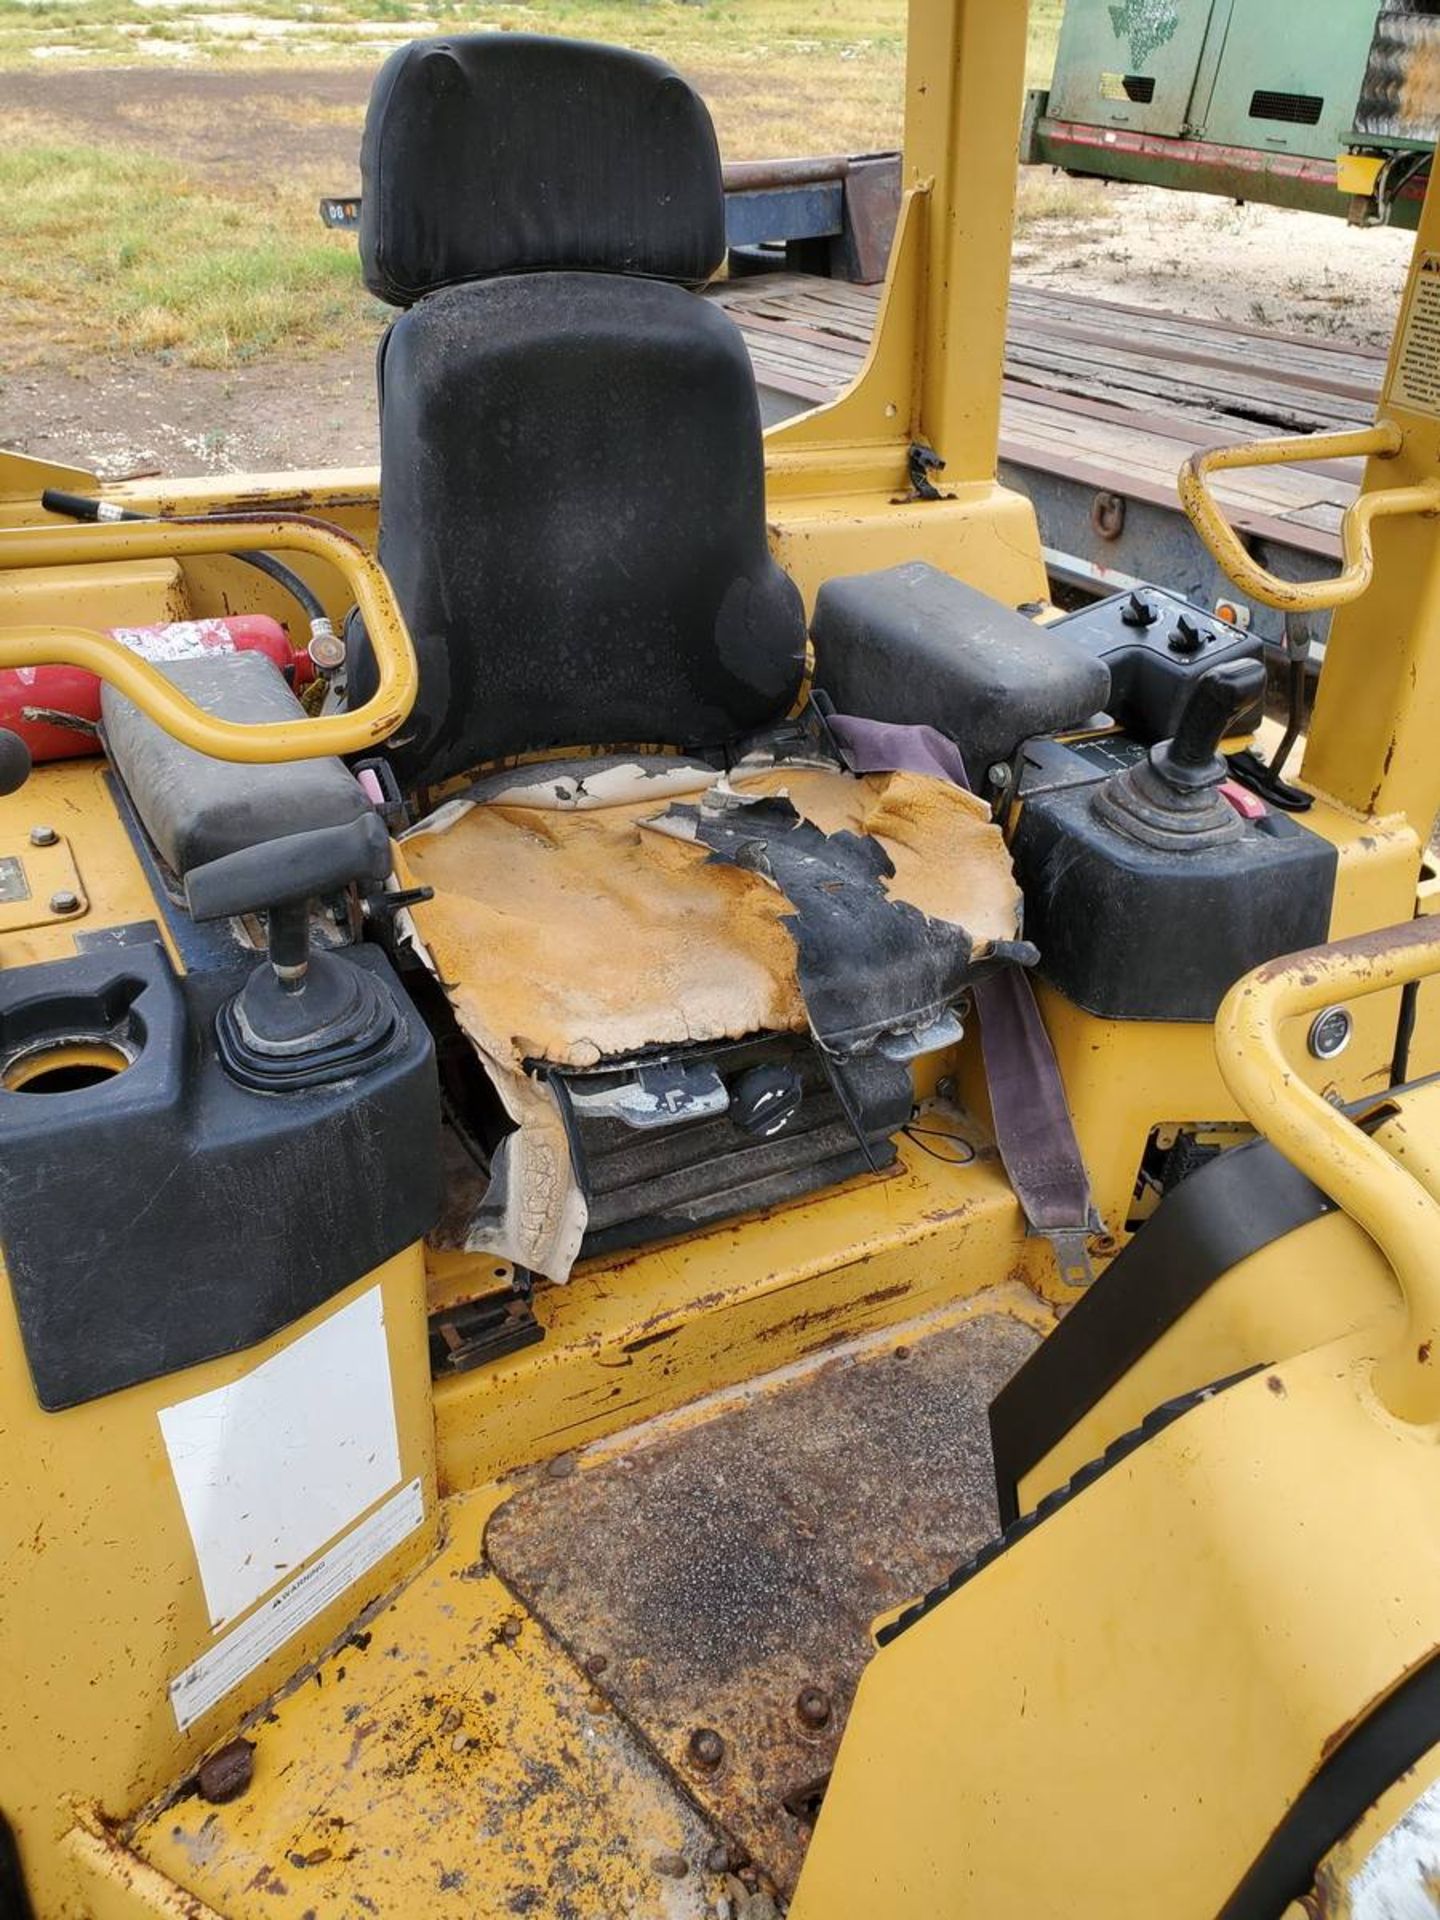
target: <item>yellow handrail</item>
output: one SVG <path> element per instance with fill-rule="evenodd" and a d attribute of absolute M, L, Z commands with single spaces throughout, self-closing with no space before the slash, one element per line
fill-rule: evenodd
<path fill-rule="evenodd" d="M 1366 1230 L 1394 1269 L 1406 1302 L 1407 1328 L 1400 1344 L 1376 1363 L 1373 1385 L 1382 1404 L 1400 1421 L 1429 1425 L 1440 1422 L 1440 1204 L 1387 1152 L 1304 1082 L 1281 1050 L 1278 1029 L 1283 1020 L 1440 974 L 1440 918 L 1431 917 L 1296 954 L 1261 968 L 1234 986 L 1216 1017 L 1216 1041 L 1220 1070 L 1228 1088 L 1254 1126 Z"/>
<path fill-rule="evenodd" d="M 1344 517 L 1341 531 L 1345 570 L 1333 579 L 1310 582 L 1286 581 L 1266 570 L 1250 555 L 1208 486 L 1210 476 L 1223 472 L 1356 457 L 1393 458 L 1401 451 L 1404 435 L 1395 421 L 1383 421 L 1371 428 L 1348 433 L 1262 440 L 1236 447 L 1212 449 L 1192 456 L 1182 468 L 1178 484 L 1183 507 L 1212 556 L 1244 595 L 1265 605 L 1292 613 L 1320 612 L 1354 602 L 1369 588 L 1374 575 L 1373 525 L 1380 518 L 1440 513 L 1440 481 L 1363 493 Z"/>
<path fill-rule="evenodd" d="M 222 720 L 192 703 L 157 669 L 102 632 L 60 626 L 0 627 L 0 669 L 64 664 L 91 671 L 115 687 L 175 739 L 196 750 L 226 761 L 266 764 L 363 751 L 386 739 L 411 712 L 418 685 L 417 663 L 405 624 L 380 564 L 357 540 L 325 522 L 294 514 L 236 514 L 187 519 L 11 529 L 0 532 L 0 566 L 13 569 L 199 556 L 274 548 L 330 562 L 344 578 L 363 619 L 377 669 L 377 690 L 363 706 L 341 714 L 251 725 Z"/>

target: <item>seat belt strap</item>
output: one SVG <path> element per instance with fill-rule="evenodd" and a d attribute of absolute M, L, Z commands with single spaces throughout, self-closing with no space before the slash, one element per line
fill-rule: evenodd
<path fill-rule="evenodd" d="M 1087 1243 L 1096 1226 L 1089 1179 L 1052 1044 L 1044 1026 L 1028 973 L 1010 965 L 973 987 L 997 1149 L 1031 1232 L 1050 1241 L 1065 1284 L 1084 1288 L 1094 1279 Z M 857 775 L 910 771 L 948 780 L 973 792 L 958 746 L 933 728 L 876 722 L 823 710 L 822 719 L 846 766 Z"/>

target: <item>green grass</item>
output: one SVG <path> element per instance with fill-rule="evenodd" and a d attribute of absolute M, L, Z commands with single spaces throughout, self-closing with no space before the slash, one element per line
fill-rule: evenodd
<path fill-rule="evenodd" d="M 170 355 L 191 365 L 224 367 L 274 353 L 328 347 L 375 332 L 380 311 L 359 289 L 353 241 L 317 226 L 314 195 L 337 182 L 288 177 L 250 186 L 194 179 L 183 163 L 182 122 L 129 123 L 140 144 L 105 147 L 73 140 L 59 121 L 11 112 L 0 121 L 0 246 L 5 260 L 7 301 L 0 315 L 0 345 L 10 362 L 110 349 Z M 0 0 L 0 63 L 59 72 L 81 64 L 174 62 L 183 48 L 186 65 L 312 59 L 374 66 L 384 42 L 356 39 L 356 26 L 380 26 L 400 38 L 422 21 L 453 29 L 485 20 L 618 41 L 660 52 L 692 76 L 710 101 L 727 156 L 870 150 L 899 142 L 903 101 L 905 0 L 711 0 L 564 0 L 427 7 L 422 0 L 226 0 L 234 12 L 304 25 L 304 44 L 290 36 L 268 57 L 207 33 L 202 5 L 142 6 L 135 0 Z M 1091 216 L 1090 204 L 1031 180 L 1022 196 L 1021 223 Z M 1062 0 L 1033 0 L 1029 80 L 1047 79 Z M 349 110 L 331 105 L 326 117 L 348 119 Z M 66 56 L 40 57 L 46 47 L 67 49 Z"/>
<path fill-rule="evenodd" d="M 830 76 L 842 94 L 863 93 L 866 71 L 876 66 L 899 74 L 903 61 L 906 0 L 755 0 L 534 0 L 470 0 L 470 4 L 421 0 L 226 0 L 223 11 L 246 16 L 257 23 L 251 32 L 215 31 L 216 0 L 187 0 L 161 7 L 134 0 L 0 0 L 0 65 L 165 64 L 179 56 L 191 63 L 251 64 L 302 59 L 353 64 L 369 40 L 378 47 L 413 30 L 461 31 L 482 24 L 617 40 L 661 53 L 683 66 L 734 66 L 774 87 L 809 63 L 842 68 Z M 1048 79 L 1063 0 L 1031 0 L 1030 84 Z M 1013 5 L 1017 0 L 986 0 L 986 4 Z"/>
<path fill-rule="evenodd" d="M 272 197 L 248 199 L 196 189 L 175 165 L 157 156 L 79 146 L 36 145 L 0 151 L 0 247 L 6 261 L 5 349 L 11 364 L 42 346 L 73 353 L 98 347 L 174 355 L 191 365 L 227 367 L 273 351 L 336 344 L 377 323 L 379 310 L 359 289 L 353 244 L 318 227 L 310 198 L 289 212 Z"/>

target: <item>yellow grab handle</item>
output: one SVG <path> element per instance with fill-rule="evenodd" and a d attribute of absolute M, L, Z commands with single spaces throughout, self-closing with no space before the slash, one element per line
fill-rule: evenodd
<path fill-rule="evenodd" d="M 379 676 L 375 693 L 362 707 L 341 714 L 251 725 L 224 720 L 208 713 L 186 698 L 165 676 L 118 641 L 94 630 L 54 626 L 0 628 L 0 669 L 64 664 L 91 671 L 120 691 L 158 725 L 185 745 L 224 761 L 267 764 L 364 751 L 386 739 L 407 717 L 415 701 L 419 675 L 410 638 L 389 584 L 377 561 L 359 542 L 326 522 L 295 514 L 239 514 L 190 519 L 89 524 L 75 527 L 9 529 L 0 534 L 0 566 L 26 568 L 210 555 L 275 548 L 306 554 L 332 564 L 346 581 L 365 624 Z"/>
<path fill-rule="evenodd" d="M 1337 1003 L 1440 975 L 1440 917 L 1430 917 L 1286 957 L 1254 972 L 1231 989 L 1216 1018 L 1216 1041 L 1220 1070 L 1228 1088 L 1255 1127 L 1368 1232 L 1394 1269 L 1407 1307 L 1407 1327 L 1400 1345 L 1376 1363 L 1373 1385 L 1382 1404 L 1400 1421 L 1429 1425 L 1440 1422 L 1440 1203 L 1366 1133 L 1306 1084 L 1283 1056 L 1277 1026 L 1288 1017 L 1317 1013 Z"/>
<path fill-rule="evenodd" d="M 1213 557 L 1245 597 L 1289 613 L 1314 613 L 1338 607 L 1358 599 L 1370 586 L 1374 574 L 1373 525 L 1380 518 L 1440 513 L 1440 482 L 1364 492 L 1345 516 L 1341 528 L 1345 570 L 1332 580 L 1297 582 L 1280 579 L 1254 560 L 1229 522 L 1208 484 L 1211 475 L 1223 472 L 1358 457 L 1394 458 L 1401 450 L 1404 435 L 1396 422 L 1382 421 L 1372 428 L 1348 433 L 1265 440 L 1195 454 L 1182 467 L 1178 484 L 1183 508 Z"/>

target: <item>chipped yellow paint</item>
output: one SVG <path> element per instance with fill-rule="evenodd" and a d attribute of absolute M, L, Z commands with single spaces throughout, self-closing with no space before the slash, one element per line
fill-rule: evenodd
<path fill-rule="evenodd" d="M 869 1329 L 892 1325 L 983 1290 L 1005 1277 L 1054 1270 L 1047 1243 L 1026 1239 L 1014 1195 L 984 1134 L 943 1104 L 923 1120 L 974 1146 L 975 1161 L 958 1168 L 902 1140 L 899 1169 L 890 1176 L 865 1176 L 798 1203 L 714 1227 L 704 1233 L 579 1266 L 567 1286 L 537 1288 L 534 1305 L 545 1341 L 477 1371 L 436 1382 L 435 1399 L 439 1472 L 443 1489 L 470 1489 L 720 1388 L 734 1385 Z M 448 1300 L 466 1296 L 461 1255 L 438 1257 L 436 1272 Z M 471 1292 L 494 1291 L 494 1261 L 470 1257 Z"/>
<path fill-rule="evenodd" d="M 446 1548 L 389 1606 L 247 1730 L 254 1745 L 254 1788 L 232 1804 L 211 1807 L 191 1797 L 143 1818 L 130 1840 L 136 1852 L 231 1920 L 303 1920 L 303 1916 L 456 1916 L 456 1920 L 513 1920 L 517 1914 L 580 1920 L 702 1920 L 724 1884 L 704 1863 L 716 1838 L 580 1672 L 485 1565 L 484 1525 L 505 1492 L 499 1488 L 446 1504 Z"/>
<path fill-rule="evenodd" d="M 250 1353 L 56 1417 L 36 1410 L 8 1298 L 0 1302 L 0 1470 L 9 1543 L 0 1631 L 0 1789 L 43 1920 L 206 1920 L 210 1914 L 540 1913 L 688 1920 L 715 1902 L 697 1817 L 479 1560 L 481 1530 L 509 1475 L 714 1394 L 752 1392 L 769 1372 L 928 1314 L 957 1314 L 1000 1286 L 1057 1292 L 1049 1250 L 1029 1239 L 984 1129 L 978 1048 L 972 1035 L 946 1063 L 978 1124 L 941 1105 L 930 1118 L 977 1150 L 961 1168 L 904 1145 L 898 1168 L 794 1206 L 578 1270 L 569 1288 L 538 1291 L 544 1344 L 429 1388 L 424 1307 L 493 1289 L 504 1262 L 412 1249 L 365 1282 L 385 1287 L 407 1463 L 446 1489 L 444 1546 L 416 1539 L 183 1739 L 165 1701 L 166 1678 L 208 1644 L 191 1553 L 154 1434 L 157 1405 L 232 1378 L 311 1322 Z M 928 1920 L 938 1910 L 1031 1914 L 1053 1908 L 1059 1858 L 1067 1913 L 1213 1915 L 1257 1822 L 1270 1823 L 1333 1738 L 1432 1646 L 1439 1455 L 1378 1418 L 1356 1390 L 1396 1315 L 1384 1265 L 1337 1217 L 1235 1281 L 1105 1416 L 1111 1423 L 1243 1344 L 1311 1349 L 1189 1416 L 882 1655 L 870 1671 L 796 1910 L 798 1920 Z M 906 209 L 874 350 L 857 388 L 826 414 L 767 438 L 771 544 L 810 601 L 826 576 L 923 558 L 1015 605 L 1045 595 L 1033 510 L 995 482 L 996 438 L 1025 8 L 980 0 L 911 6 Z M 1337 618 L 1304 773 L 1319 801 L 1306 823 L 1339 848 L 1336 935 L 1405 920 L 1440 793 L 1440 543 L 1428 517 L 1377 523 L 1374 586 Z M 1150 1126 L 1239 1114 L 1208 1053 L 1206 1030 L 1097 1024 L 1048 995 L 1044 1006 L 1109 1224 L 1120 1224 Z M 132 567 L 133 539 L 81 574 L 49 573 L 45 607 L 15 575 L 0 583 L 0 640 L 13 629 L 243 609 L 291 614 L 271 585 L 189 541 L 180 569 Z M 159 913 L 93 762 L 47 769 L 0 807 L 0 854 L 47 820 L 65 834 L 88 898 L 87 931 Z M 129 483 L 106 496 L 140 511 L 314 513 L 374 550 L 378 476 L 361 471 Z M 255 1784 L 227 1808 L 180 1796 L 200 1755 L 257 1706 Z M 1389 996 L 1375 997 L 1334 1075 L 1287 1055 L 1307 1087 L 1350 1097 L 1383 1084 Z M 32 553 L 42 484 L 85 486 L 88 477 L 0 454 L 0 527 Z M 1429 488 L 1440 460 L 1440 422 L 1405 416 L 1402 451 L 1372 467 L 1368 487 Z M 1437 1160 L 1432 1122 L 1416 1104 L 1383 1128 L 1380 1144 L 1428 1185 Z M 59 924 L 6 938 L 6 966 L 72 955 L 76 929 Z M 943 456 L 942 500 L 909 498 L 905 454 L 917 438 Z M 337 618 L 350 594 L 320 555 L 285 548 Z M 1440 1065 L 1440 1040 L 1423 1015 L 1415 1056 Z M 1440 197 L 1432 196 L 1421 245 L 1440 249 Z M 1361 1329 L 1346 1346 L 1313 1348 L 1332 1323 Z M 374 1617 L 332 1653 L 362 1597 Z"/>
<path fill-rule="evenodd" d="M 16 794 L 0 797 L 0 856 L 20 860 L 33 899 L 27 905 L 44 905 L 53 889 L 69 883 L 66 875 L 74 875 L 86 906 L 83 914 L 51 915 L 5 933 L 4 962 L 9 967 L 74 957 L 76 934 L 143 922 L 163 926 L 163 917 L 106 786 L 107 768 L 102 760 L 56 762 L 40 771 Z M 31 831 L 48 828 L 60 836 L 61 846 L 53 850 L 33 847 Z M 163 937 L 173 963 L 180 964 L 167 931 Z"/>
<path fill-rule="evenodd" d="M 1223 571 L 1245 597 L 1290 613 L 1315 613 L 1351 604 L 1368 592 L 1375 578 L 1374 528 L 1378 520 L 1440 515 L 1440 483 L 1429 481 L 1412 486 L 1375 487 L 1361 495 L 1342 521 L 1343 571 L 1334 578 L 1305 582 L 1281 579 L 1256 562 L 1226 517 L 1209 485 L 1211 475 L 1234 471 L 1367 457 L 1377 462 L 1392 460 L 1401 452 L 1405 438 L 1394 421 L 1383 421 L 1372 428 L 1354 432 L 1248 442 L 1238 447 L 1214 448 L 1191 455 L 1180 472 L 1179 491 L 1187 515 Z"/>
<path fill-rule="evenodd" d="M 35 1403 L 8 1283 L 0 1287 L 0 1558 L 6 1569 L 0 1620 L 0 1670 L 6 1677 L 0 1708 L 0 1805 L 20 1837 L 28 1884 L 42 1920 L 68 1920 L 95 1911 L 76 1892 L 75 1858 L 60 1847 L 76 1798 L 99 1804 L 112 1822 L 188 1774 L 207 1748 L 226 1739 L 236 1720 L 345 1628 L 361 1603 L 378 1598 L 422 1558 L 434 1537 L 433 1520 L 384 1556 L 360 1594 L 343 1594 L 252 1672 L 186 1734 L 178 1731 L 168 1693 L 169 1681 L 215 1643 L 193 1548 L 156 1417 L 161 1408 L 235 1380 L 375 1286 L 382 1292 L 403 1478 L 419 1477 L 433 1515 L 433 1434 L 420 1250 L 416 1246 L 362 1279 L 344 1294 L 255 1348 L 63 1412 L 47 1413 Z"/>
<path fill-rule="evenodd" d="M 1060 1910 L 1078 1920 L 1213 1920 L 1334 1740 L 1435 1649 L 1440 1452 L 1376 1416 L 1357 1387 L 1377 1348 L 1365 1332 L 1259 1373 L 1195 1408 L 1115 1466 L 968 1585 L 877 1654 L 862 1682 L 792 1910 L 792 1920 L 933 1920 L 936 1913 L 1019 1920 Z"/>

